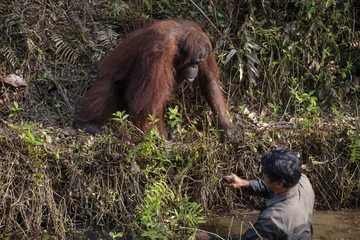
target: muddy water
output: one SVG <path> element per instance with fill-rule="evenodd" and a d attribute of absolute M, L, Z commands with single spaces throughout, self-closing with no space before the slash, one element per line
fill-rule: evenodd
<path fill-rule="evenodd" d="M 356 239 L 360 240 L 360 211 L 338 211 L 334 212 L 326 211 L 315 211 L 314 214 L 313 224 L 314 230 L 314 240 L 328 240 L 335 239 L 339 240 Z M 221 236 L 239 236 L 249 228 L 250 228 L 252 223 L 256 221 L 259 212 L 249 212 L 245 213 L 239 213 L 226 216 L 218 216 L 208 217 L 205 225 L 200 227 L 206 231 L 218 233 Z"/>

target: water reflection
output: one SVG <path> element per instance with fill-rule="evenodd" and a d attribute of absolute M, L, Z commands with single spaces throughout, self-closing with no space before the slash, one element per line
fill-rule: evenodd
<path fill-rule="evenodd" d="M 360 239 L 360 211 L 315 211 L 314 214 L 313 224 L 314 230 L 314 239 L 317 240 L 339 239 L 337 240 L 346 239 Z M 222 236 L 239 236 L 249 228 L 257 219 L 259 212 L 253 212 L 239 213 L 223 216 L 214 216 L 208 217 L 205 225 L 201 226 L 203 230 L 216 233 Z"/>

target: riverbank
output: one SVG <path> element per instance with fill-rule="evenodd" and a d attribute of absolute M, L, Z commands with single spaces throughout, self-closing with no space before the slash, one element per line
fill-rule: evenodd
<path fill-rule="evenodd" d="M 314 211 L 313 222 L 314 240 L 340 239 L 345 240 L 345 239 L 352 240 L 360 239 L 360 211 L 358 210 L 325 211 Z M 208 216 L 205 224 L 201 226 L 201 229 L 207 231 L 216 233 L 221 236 L 239 236 L 249 228 L 251 228 L 251 224 L 255 222 L 259 214 L 258 210 L 249 212 L 236 212 L 226 215 L 218 215 Z"/>

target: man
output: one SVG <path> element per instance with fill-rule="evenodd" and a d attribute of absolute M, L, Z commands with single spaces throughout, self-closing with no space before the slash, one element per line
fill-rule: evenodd
<path fill-rule="evenodd" d="M 311 239 L 313 234 L 312 225 L 312 221 L 314 202 L 314 193 L 311 185 L 307 177 L 301 173 L 301 165 L 297 156 L 292 152 L 284 150 L 276 150 L 267 154 L 261 158 L 263 180 L 250 180 L 243 179 L 233 174 L 225 177 L 230 182 L 224 185 L 231 188 L 246 188 L 249 194 L 261 196 L 267 198 L 266 204 L 252 228 L 248 229 L 241 237 L 242 240 L 253 239 Z M 200 233 L 196 236 L 198 240 L 213 239 L 217 239 L 209 236 L 206 238 L 205 233 Z M 241 239 L 238 237 L 231 239 Z"/>

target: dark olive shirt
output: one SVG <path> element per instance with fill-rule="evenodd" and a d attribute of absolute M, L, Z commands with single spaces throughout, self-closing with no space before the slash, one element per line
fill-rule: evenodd
<path fill-rule="evenodd" d="M 298 183 L 288 191 L 277 196 L 274 196 L 274 192 L 267 188 L 263 180 L 249 180 L 249 194 L 262 196 L 268 199 L 256 222 L 253 225 L 255 229 L 251 228 L 246 231 L 242 236 L 241 239 L 245 240 L 252 239 L 275 239 L 280 240 L 285 239 L 289 239 L 293 240 L 298 239 L 312 239 L 312 224 L 313 210 L 315 198 L 312 187 L 307 177 L 303 173 Z"/>

